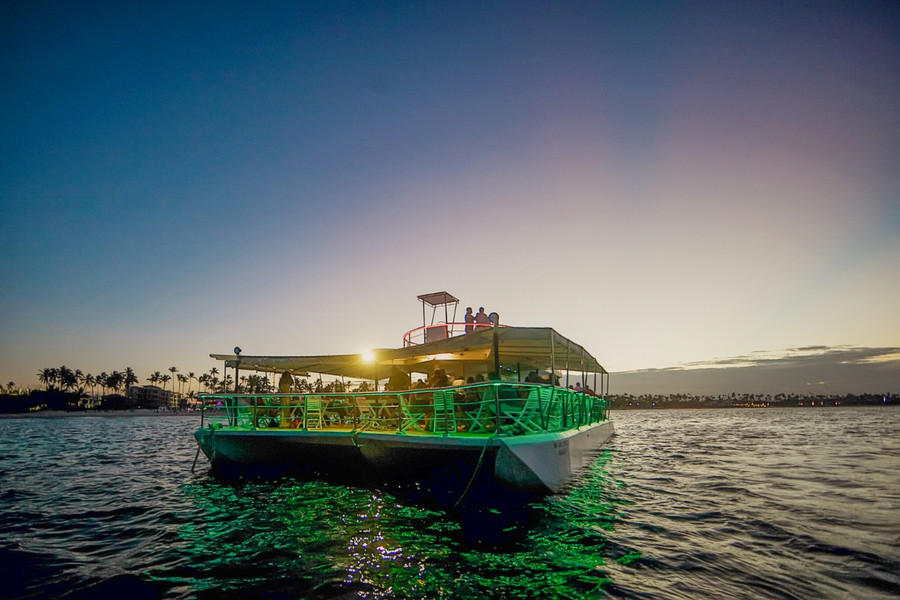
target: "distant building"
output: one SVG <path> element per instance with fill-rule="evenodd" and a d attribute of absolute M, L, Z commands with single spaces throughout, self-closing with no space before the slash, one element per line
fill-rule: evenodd
<path fill-rule="evenodd" d="M 177 393 L 169 390 L 165 390 L 157 386 L 148 385 L 146 386 L 133 386 L 129 389 L 128 396 L 129 405 L 133 408 L 142 408 L 158 410 L 160 408 L 164 408 L 173 409 L 177 408 L 180 397 Z"/>

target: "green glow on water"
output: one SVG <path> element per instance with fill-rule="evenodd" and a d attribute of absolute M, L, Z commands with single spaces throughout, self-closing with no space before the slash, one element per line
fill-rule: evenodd
<path fill-rule="evenodd" d="M 617 559 L 619 563 L 626 566 L 642 558 L 642 553 L 638 552 L 631 551 L 621 557 Z"/>
<path fill-rule="evenodd" d="M 196 518 L 178 529 L 185 555 L 182 566 L 149 574 L 154 578 L 180 584 L 187 590 L 289 595 L 295 597 L 321 597 L 354 595 L 361 598 L 479 598 L 490 597 L 525 598 L 569 598 L 596 595 L 610 582 L 603 565 L 609 556 L 605 534 L 615 526 L 617 501 L 609 494 L 617 487 L 604 472 L 607 454 L 599 458 L 581 484 L 568 494 L 544 500 L 531 507 L 532 523 L 501 523 L 498 527 L 512 537 L 498 544 L 476 543 L 467 538 L 460 520 L 444 512 L 405 504 L 388 494 L 318 482 L 301 482 L 291 479 L 230 485 L 211 479 L 186 486 L 196 505 Z M 505 515 L 485 511 L 486 518 L 501 519 Z"/>

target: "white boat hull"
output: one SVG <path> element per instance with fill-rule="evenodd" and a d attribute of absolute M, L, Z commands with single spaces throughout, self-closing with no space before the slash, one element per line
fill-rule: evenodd
<path fill-rule="evenodd" d="M 464 481 L 489 474 L 499 483 L 515 490 L 540 494 L 554 493 L 564 488 L 592 459 L 614 431 L 612 423 L 607 421 L 571 430 L 515 436 L 425 436 L 370 432 L 278 430 L 218 430 L 211 428 L 200 429 L 194 435 L 214 469 L 227 474 L 278 474 L 298 471 L 324 475 L 336 474 L 351 479 L 399 479 L 418 478 L 436 470 L 452 470 Z"/>
<path fill-rule="evenodd" d="M 552 492 L 557 492 L 564 488 L 580 471 L 591 463 L 601 448 L 615 432 L 611 421 L 607 421 L 575 430 L 513 437 L 501 439 L 502 446 L 497 455 L 495 466 L 495 476 L 500 480 L 519 488 L 537 491 L 543 488 Z"/>

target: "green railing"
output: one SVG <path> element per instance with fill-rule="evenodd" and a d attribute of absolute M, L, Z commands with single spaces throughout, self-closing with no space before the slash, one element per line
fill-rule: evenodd
<path fill-rule="evenodd" d="M 606 420 L 608 416 L 608 402 L 602 398 L 564 388 L 535 384 L 490 382 L 457 387 L 387 392 L 276 394 L 202 394 L 201 427 L 207 421 L 234 428 L 265 430 L 274 429 L 377 431 L 410 434 L 453 435 L 496 434 L 516 435 L 570 429 Z"/>

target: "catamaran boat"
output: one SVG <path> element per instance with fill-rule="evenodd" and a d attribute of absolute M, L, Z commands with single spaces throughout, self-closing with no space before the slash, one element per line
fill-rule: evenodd
<path fill-rule="evenodd" d="M 201 426 L 194 434 L 213 471 L 227 476 L 300 474 L 312 477 L 412 482 L 414 486 L 439 488 L 447 497 L 460 497 L 477 481 L 486 481 L 514 491 L 545 496 L 562 490 L 593 459 L 613 433 L 605 398 L 609 384 L 609 373 L 584 348 L 550 328 L 505 326 L 495 312 L 486 320 L 456 322 L 457 299 L 445 291 L 418 296 L 423 308 L 423 325 L 404 334 L 402 347 L 359 354 L 304 356 L 242 356 L 238 347 L 233 354 L 210 354 L 234 370 L 235 383 L 243 371 L 280 374 L 279 392 L 202 394 Z"/>

